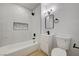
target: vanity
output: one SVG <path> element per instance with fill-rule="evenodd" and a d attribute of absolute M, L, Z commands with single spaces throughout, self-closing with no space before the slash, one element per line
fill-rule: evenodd
<path fill-rule="evenodd" d="M 51 55 L 51 51 L 53 47 L 53 45 L 54 35 L 52 34 L 49 35 L 45 34 L 41 34 L 40 37 L 40 50 L 41 50 L 45 53 L 50 56 Z"/>

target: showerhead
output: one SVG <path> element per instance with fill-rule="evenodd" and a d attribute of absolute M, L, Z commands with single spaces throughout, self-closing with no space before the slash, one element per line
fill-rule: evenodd
<path fill-rule="evenodd" d="M 35 12 L 33 10 L 31 14 L 32 14 L 33 17 L 35 14 Z"/>
<path fill-rule="evenodd" d="M 33 17 L 34 15 L 36 14 L 32 12 L 33 13 L 31 13 Z"/>

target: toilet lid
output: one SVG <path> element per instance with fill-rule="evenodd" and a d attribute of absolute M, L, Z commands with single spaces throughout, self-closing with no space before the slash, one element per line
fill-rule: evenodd
<path fill-rule="evenodd" d="M 54 48 L 52 51 L 51 56 L 66 56 L 66 51 L 64 49 L 58 48 Z"/>

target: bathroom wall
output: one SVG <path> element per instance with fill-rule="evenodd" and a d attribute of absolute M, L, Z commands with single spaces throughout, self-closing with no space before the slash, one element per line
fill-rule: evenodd
<path fill-rule="evenodd" d="M 1 30 L 2 34 L 1 32 L 2 36 L 2 37 L 0 45 L 1 46 L 14 43 L 24 41 L 26 41 L 30 39 L 29 35 L 30 36 L 29 32 L 30 34 L 30 21 L 29 23 L 30 17 L 30 10 L 29 12 L 26 8 L 25 10 L 24 8 L 17 5 L 11 4 L 0 4 L 0 19 L 1 19 L 0 21 L 2 24 L 1 28 L 2 26 L 2 32 Z M 29 30 L 13 30 L 13 22 L 19 22 L 28 23 L 29 25 Z"/>
<path fill-rule="evenodd" d="M 31 15 L 31 11 L 28 10 L 27 7 L 25 8 L 19 5 L 15 4 L 0 4 L 0 46 L 2 46 L 10 44 L 18 43 L 19 42 L 31 40 L 33 37 L 33 33 L 36 33 L 37 35 L 37 37 L 40 33 L 40 22 L 41 14 L 40 16 L 41 12 L 41 7 L 39 6 L 38 5 L 36 9 L 34 9 L 35 13 L 35 15 L 33 16 Z M 14 30 L 13 27 L 13 22 L 18 22 L 27 23 L 28 25 L 28 30 Z"/>
<path fill-rule="evenodd" d="M 42 33 L 46 34 L 46 31 L 48 30 L 52 33 L 59 34 L 68 34 L 72 39 L 72 41 L 70 51 L 70 55 L 79 55 L 78 51 L 79 51 L 78 49 L 76 49 L 72 48 L 73 44 L 73 43 L 77 43 L 77 46 L 79 46 L 79 4 L 75 3 L 74 4 L 72 3 L 68 4 L 68 3 L 63 4 L 65 3 L 61 4 L 52 3 L 48 4 L 42 4 L 42 10 L 41 8 L 42 12 Z M 54 14 L 56 19 L 57 17 L 59 19 L 59 23 L 55 23 L 54 28 L 55 29 L 49 29 L 45 29 L 44 17 L 43 13 L 46 9 L 47 8 L 48 9 L 52 7 L 54 10 Z"/>
<path fill-rule="evenodd" d="M 31 12 L 29 10 L 22 7 L 18 5 L 14 4 L 0 4 L 0 46 L 2 46 L 15 43 L 25 41 L 31 40 L 31 36 L 30 38 L 31 34 L 31 29 L 30 31 L 31 25 L 30 21 L 31 17 Z M 17 22 L 28 23 L 28 30 L 13 30 L 13 22 Z"/>
<path fill-rule="evenodd" d="M 41 31 L 40 32 L 41 24 L 41 20 L 40 22 L 41 18 L 41 5 L 38 5 L 40 6 L 36 6 L 38 7 L 34 9 L 35 15 L 33 17 L 31 14 L 31 22 L 30 20 L 31 24 L 31 29 L 32 39 L 33 37 L 33 33 L 36 33 L 36 37 L 38 37 L 39 36 Z"/>

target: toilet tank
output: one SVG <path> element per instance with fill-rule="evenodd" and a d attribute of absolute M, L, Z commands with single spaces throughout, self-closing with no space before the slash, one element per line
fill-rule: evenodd
<path fill-rule="evenodd" d="M 61 35 L 56 35 L 55 38 L 57 43 L 57 47 L 60 48 L 67 50 L 69 49 L 71 38 L 69 36 Z"/>

